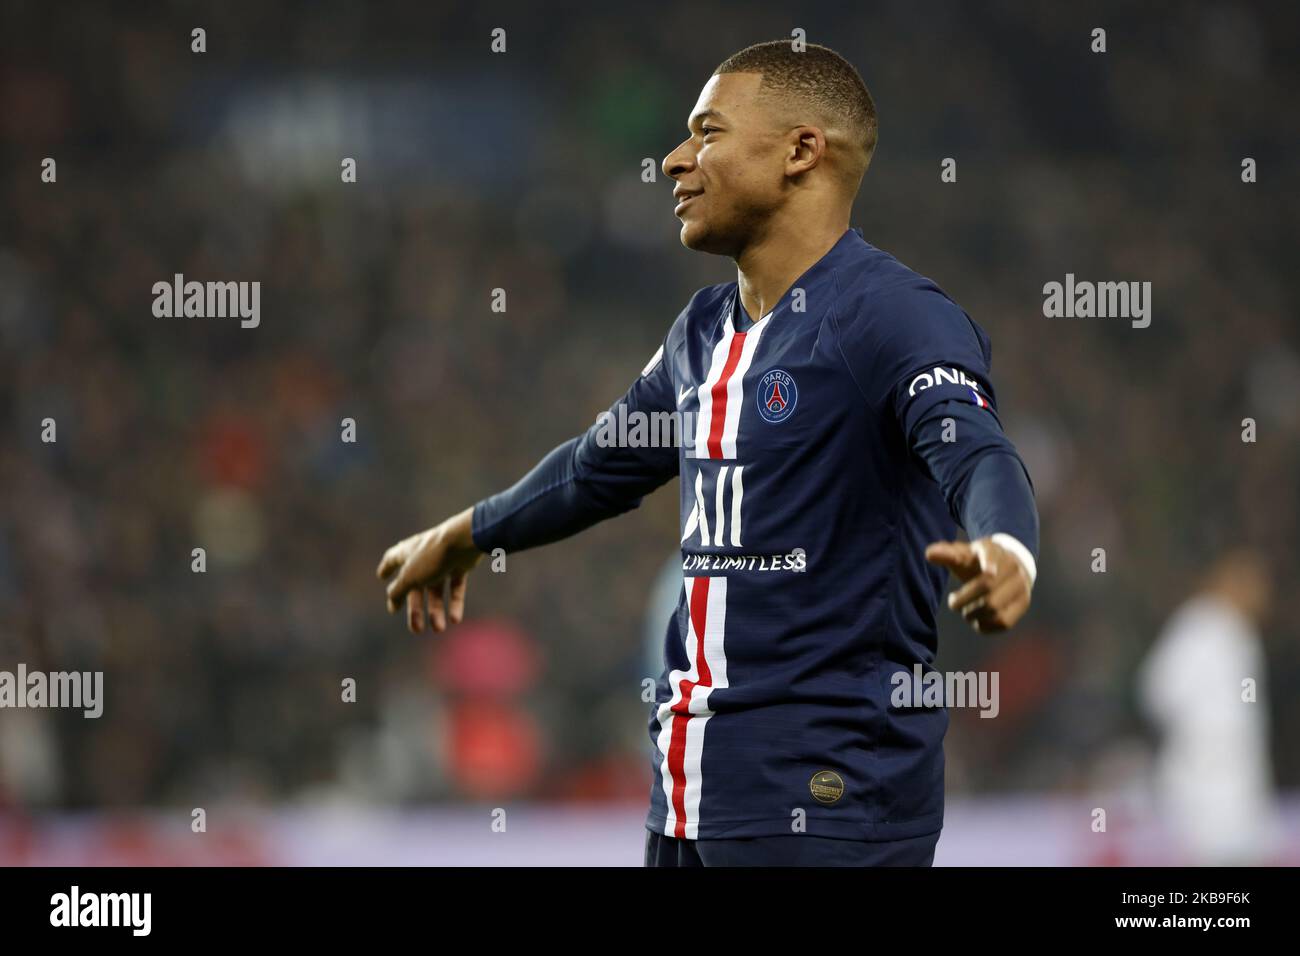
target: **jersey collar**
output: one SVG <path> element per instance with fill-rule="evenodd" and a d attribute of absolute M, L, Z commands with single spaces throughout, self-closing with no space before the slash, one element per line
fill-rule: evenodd
<path fill-rule="evenodd" d="M 858 227 L 850 227 L 831 249 L 794 281 L 775 306 L 759 320 L 751 324 L 745 331 L 752 331 L 786 308 L 791 300 L 795 289 L 803 289 L 806 297 L 813 297 L 814 293 L 833 281 L 834 270 L 843 265 L 867 246 L 862 230 Z M 726 325 L 729 330 L 735 330 L 735 319 L 741 309 L 738 284 L 735 284 L 726 313 Z"/>

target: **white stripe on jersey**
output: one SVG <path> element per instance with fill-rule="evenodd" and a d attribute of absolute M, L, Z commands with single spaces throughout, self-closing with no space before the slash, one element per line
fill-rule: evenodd
<path fill-rule="evenodd" d="M 699 407 L 695 435 L 695 456 L 699 458 L 709 458 L 708 439 L 711 428 L 713 405 L 712 395 L 713 387 L 721 376 L 729 351 L 734 332 L 730 318 L 725 323 L 723 336 L 715 346 L 709 369 L 704 380 L 698 387 L 697 392 Z"/>
<path fill-rule="evenodd" d="M 732 478 L 732 507 L 731 542 L 732 546 L 741 546 L 741 517 L 742 513 L 741 504 L 743 495 L 742 474 L 744 465 L 737 465 L 734 470 Z"/>
<path fill-rule="evenodd" d="M 744 406 L 745 385 L 744 380 L 751 364 L 761 336 L 770 317 L 770 313 L 747 331 L 739 362 L 727 383 L 727 394 L 726 413 L 721 441 L 722 456 L 726 459 L 737 459 L 737 440 L 741 413 Z"/>
<path fill-rule="evenodd" d="M 698 494 L 697 500 L 690 513 L 687 519 L 684 531 L 681 537 L 681 543 L 685 542 L 687 538 L 691 536 L 698 526 L 699 520 L 699 511 Z"/>
<path fill-rule="evenodd" d="M 711 671 L 713 686 L 695 688 L 691 702 L 691 713 L 703 715 L 692 719 L 687 724 L 687 745 L 684 763 L 686 774 L 684 801 L 687 814 L 686 837 L 693 839 L 698 838 L 699 810 L 702 788 L 702 757 L 705 727 L 712 714 L 709 704 L 709 698 L 714 688 L 728 687 L 724 642 L 726 610 L 727 580 L 724 576 L 711 578 L 707 604 L 705 635 L 705 658 Z"/>
<path fill-rule="evenodd" d="M 747 330 L 738 363 L 726 384 L 726 407 L 721 438 L 721 450 L 723 459 L 735 459 L 737 455 L 737 436 L 744 396 L 744 378 L 751 364 L 761 336 L 771 316 L 770 312 Z M 708 444 L 713 422 L 713 389 L 723 375 L 736 332 L 730 314 L 724 323 L 724 334 L 714 348 L 709 368 L 704 381 L 698 386 L 699 411 L 696 422 L 694 457 L 710 458 Z"/>
<path fill-rule="evenodd" d="M 684 835 L 686 839 L 698 839 L 699 809 L 702 787 L 702 761 L 705 727 L 712 714 L 707 705 L 713 687 L 728 687 L 724 641 L 726 610 L 726 577 L 715 577 L 707 579 L 686 577 L 683 582 L 689 619 L 685 643 L 689 664 L 689 671 L 672 670 L 668 676 L 673 696 L 659 706 L 657 715 L 661 728 L 657 743 L 662 757 L 660 771 L 667 809 L 665 832 L 674 836 L 678 821 L 673 796 L 675 778 L 670 762 L 674 726 L 679 717 L 672 710 L 682 699 L 681 689 L 684 680 L 691 686 L 687 710 L 691 716 L 677 732 L 686 734 L 682 770 L 683 779 Z M 697 650 L 700 643 L 697 622 L 689 616 L 694 588 L 706 580 L 708 588 L 703 637 L 703 656 L 713 685 L 697 685 L 700 676 Z"/>
<path fill-rule="evenodd" d="M 696 470 L 695 489 L 696 505 L 691 517 L 698 522 L 701 533 L 701 545 L 707 547 L 709 543 L 709 528 L 702 489 L 703 471 Z M 687 537 L 694 528 L 692 521 L 688 520 Z"/>
<path fill-rule="evenodd" d="M 726 522 L 726 515 L 724 499 L 728 466 L 721 466 L 715 482 L 715 519 L 716 523 L 715 530 L 714 545 L 720 547 L 724 545 L 724 534 Z"/>

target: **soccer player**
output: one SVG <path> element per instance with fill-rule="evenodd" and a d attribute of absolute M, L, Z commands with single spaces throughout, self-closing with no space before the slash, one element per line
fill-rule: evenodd
<path fill-rule="evenodd" d="M 1036 573 L 1038 522 L 1029 476 L 997 417 L 988 336 L 934 283 L 868 243 L 848 218 L 878 138 L 874 104 L 857 70 L 829 48 L 778 41 L 751 46 L 724 61 L 707 82 L 688 121 L 689 136 L 664 159 L 686 248 L 734 258 L 738 280 L 696 291 L 610 417 L 553 450 L 515 485 L 388 549 L 378 568 L 392 613 L 405 601 L 410 630 L 441 630 L 463 617 L 468 573 L 493 548 L 513 552 L 552 542 L 638 506 L 644 495 L 679 476 L 684 587 L 668 631 L 650 726 L 655 775 L 647 824 L 646 865 L 930 865 L 943 821 L 943 741 L 948 717 L 943 707 L 892 707 L 893 676 L 934 670 L 939 602 L 948 569 L 963 583 L 947 601 L 980 633 L 1006 630 L 1026 613 Z M 680 415 L 677 448 L 611 424 L 667 415 Z M 970 541 L 954 540 L 959 523 Z"/>
<path fill-rule="evenodd" d="M 1154 774 L 1159 811 L 1189 865 L 1272 865 L 1281 832 L 1271 766 L 1267 698 L 1267 661 L 1260 627 L 1268 614 L 1274 588 L 1270 567 L 1260 554 L 1248 548 L 1234 548 L 1221 555 L 1211 566 L 1197 591 L 1173 613 L 1139 670 L 1137 684 L 1140 703 L 1161 734 Z M 1251 679 L 1254 696 L 1246 697 L 1243 683 Z"/>

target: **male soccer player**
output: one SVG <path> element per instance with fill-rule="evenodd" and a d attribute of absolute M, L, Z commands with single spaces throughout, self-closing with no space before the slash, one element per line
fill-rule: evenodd
<path fill-rule="evenodd" d="M 943 707 L 893 707 L 894 676 L 934 670 L 938 604 L 948 568 L 964 583 L 947 601 L 980 633 L 1009 629 L 1026 612 L 1036 572 L 1038 521 L 1027 471 L 1000 426 L 989 376 L 990 344 L 984 332 L 935 285 L 849 229 L 850 209 L 878 139 L 874 104 L 856 69 L 829 48 L 779 41 L 752 46 L 723 61 L 704 87 L 688 123 L 689 137 L 665 158 L 685 247 L 734 258 L 738 281 L 704 288 L 692 297 L 641 374 L 610 411 L 616 421 L 676 412 L 693 425 L 676 448 L 645 441 L 612 441 L 605 422 L 557 447 L 514 486 L 387 550 L 378 568 L 393 613 L 405 599 L 410 629 L 440 631 L 463 616 L 467 575 L 488 550 L 513 552 L 555 541 L 639 505 L 643 495 L 680 476 L 684 588 L 669 627 L 650 727 L 655 775 L 647 824 L 646 865 L 930 865 L 943 821 Z M 971 543 L 954 541 L 957 522 Z"/>

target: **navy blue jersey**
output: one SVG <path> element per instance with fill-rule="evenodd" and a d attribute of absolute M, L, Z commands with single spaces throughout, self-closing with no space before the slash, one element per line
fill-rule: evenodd
<path fill-rule="evenodd" d="M 652 489 L 679 475 L 684 588 L 665 637 L 665 663 L 649 725 L 655 775 L 647 826 L 670 837 L 698 839 L 789 834 L 798 818 L 812 835 L 871 840 L 901 839 L 938 830 L 943 816 L 943 741 L 948 717 L 942 708 L 892 709 L 893 674 L 931 668 L 936 654 L 937 610 L 948 573 L 923 559 L 927 544 L 957 536 L 953 499 L 914 448 L 935 410 L 956 404 L 988 419 L 1000 451 L 1014 455 L 997 426 L 988 337 L 939 287 L 868 243 L 854 228 L 799 279 L 768 314 L 751 323 L 743 313 L 735 281 L 699 290 L 671 327 L 661 349 L 611 413 L 633 419 L 677 412 L 690 427 L 679 447 L 596 440 L 597 429 L 556 450 L 512 496 L 479 503 L 473 519 L 479 547 L 538 544 L 577 530 L 572 521 L 562 527 L 544 496 L 564 485 L 583 497 L 581 526 L 634 506 Z M 510 529 L 531 508 L 534 527 L 525 541 Z M 957 455 L 978 454 L 982 445 L 972 441 Z"/>

